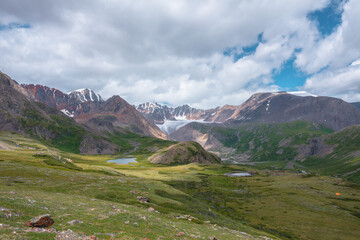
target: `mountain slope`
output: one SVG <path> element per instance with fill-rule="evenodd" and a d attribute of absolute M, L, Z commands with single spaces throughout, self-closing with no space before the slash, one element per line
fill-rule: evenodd
<path fill-rule="evenodd" d="M 106 101 L 104 101 L 100 95 L 89 89 L 80 89 L 66 94 L 56 89 L 40 85 L 24 84 L 22 85 L 33 98 L 34 100 L 42 103 L 61 111 L 67 115 L 74 118 L 76 122 L 88 124 L 86 123 L 89 122 L 89 126 L 95 131 L 100 130 L 93 124 L 95 120 L 91 120 L 91 118 L 96 118 L 103 115 L 112 116 L 116 118 L 112 122 L 116 127 L 120 127 L 128 129 L 136 133 L 159 138 L 166 139 L 166 135 L 154 124 L 145 119 L 142 114 L 138 113 L 134 107 L 118 96 L 114 96 Z"/>
<path fill-rule="evenodd" d="M 355 102 L 351 103 L 352 105 L 358 108 L 360 108 L 360 102 Z"/>
<path fill-rule="evenodd" d="M 199 142 L 205 149 L 220 152 L 225 156 L 228 149 L 232 149 L 232 157 L 240 161 L 289 161 L 295 158 L 298 154 L 296 145 L 305 144 L 309 138 L 317 137 L 332 131 L 320 125 L 309 122 L 299 121 L 282 124 L 257 123 L 239 124 L 226 125 L 222 124 L 210 124 L 192 123 L 170 135 L 174 139 L 181 141 L 190 140 Z"/>
<path fill-rule="evenodd" d="M 112 143 L 100 137 L 93 134 L 89 130 L 78 124 L 72 119 L 67 117 L 59 111 L 41 103 L 37 103 L 32 101 L 33 100 L 22 87 L 6 75 L 0 72 L 0 102 L 2 103 L 0 107 L 0 130 L 3 130 L 19 132 L 46 142 L 65 151 L 85 153 L 104 153 L 108 154 L 116 152 L 119 147 Z"/>
<path fill-rule="evenodd" d="M 300 162 L 300 164 L 314 171 L 332 175 L 338 175 L 360 184 L 360 126 L 352 126 L 344 129 L 311 142 L 307 147 L 310 156 L 303 161 Z"/>
<path fill-rule="evenodd" d="M 329 97 L 319 97 L 314 95 L 282 92 L 272 93 L 257 93 L 253 95 L 241 105 L 225 105 L 214 109 L 204 110 L 192 108 L 188 105 L 184 105 L 180 107 L 172 108 L 155 103 L 147 103 L 139 105 L 137 108 L 146 118 L 158 124 L 163 124 L 165 120 L 187 119 L 188 120 L 203 120 L 207 122 L 213 122 L 222 123 L 228 121 L 234 121 L 237 123 L 282 123 L 300 120 L 314 122 L 325 126 L 334 130 L 339 130 L 345 127 L 360 124 L 360 110 L 356 103 L 350 104 L 340 99 Z"/>
<path fill-rule="evenodd" d="M 89 101 L 79 104 L 74 112 L 73 112 L 75 120 L 80 123 L 84 123 L 87 124 L 93 118 L 97 118 L 101 116 L 111 116 L 116 117 L 111 121 L 115 127 L 127 128 L 133 132 L 163 139 L 167 138 L 165 134 L 154 124 L 150 122 L 140 113 L 131 105 L 119 96 L 114 96 L 103 102 L 93 102 Z"/>
<path fill-rule="evenodd" d="M 278 93 L 259 93 L 255 94 L 239 107 L 229 119 L 230 120 L 236 120 L 237 122 L 282 123 L 298 120 L 309 121 L 321 124 L 334 130 L 339 130 L 345 127 L 360 124 L 360 110 L 352 105 L 340 99 L 329 97 L 296 96 L 285 92 Z"/>
<path fill-rule="evenodd" d="M 229 160 L 234 163 L 271 162 L 281 161 L 276 165 L 282 168 L 299 168 L 328 175 L 335 175 L 343 177 L 354 182 L 360 183 L 360 126 L 351 126 L 339 131 L 334 132 L 330 129 L 316 123 L 300 121 L 278 124 L 273 123 L 221 124 L 211 124 L 191 123 L 169 136 L 174 139 L 182 141 L 189 140 L 199 142 L 205 149 L 213 151 L 219 152 L 223 160 Z M 179 134 L 178 138 L 175 134 Z"/>

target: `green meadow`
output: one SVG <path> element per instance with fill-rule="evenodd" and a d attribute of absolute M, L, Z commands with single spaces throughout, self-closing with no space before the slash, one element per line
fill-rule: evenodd
<path fill-rule="evenodd" d="M 83 155 L 62 151 L 31 139 L 7 132 L 1 132 L 0 141 L 14 148 L 9 150 L 0 150 L 0 239 L 53 239 L 62 231 L 69 229 L 80 236 L 95 236 L 100 239 L 270 239 L 358 239 L 360 235 L 360 185 L 337 177 L 293 171 L 277 170 L 264 166 L 249 166 L 220 164 L 212 165 L 191 164 L 174 166 L 156 165 L 147 161 L 147 157 L 154 151 L 153 147 L 160 149 L 169 146 L 169 142 L 146 137 L 140 138 L 129 134 L 122 139 L 135 148 L 126 145 L 126 152 L 115 156 Z M 55 221 L 53 228 L 58 232 L 34 232 L 31 228 L 25 227 L 23 223 L 40 214 L 50 214 Z M 130 165 L 108 163 L 107 160 L 128 156 L 135 157 L 139 161 Z M 249 177 L 231 177 L 223 174 L 230 172 L 248 172 L 253 175 Z M 147 198 L 148 202 L 143 203 L 138 200 L 139 196 Z M 74 225 L 69 224 L 73 219 L 82 221 Z"/>

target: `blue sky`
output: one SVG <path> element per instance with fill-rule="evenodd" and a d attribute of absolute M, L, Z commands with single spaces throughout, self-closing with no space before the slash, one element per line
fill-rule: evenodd
<path fill-rule="evenodd" d="M 329 35 L 335 31 L 341 24 L 341 18 L 343 11 L 342 6 L 347 0 L 331 0 L 324 8 L 314 11 L 308 13 L 307 18 L 315 25 L 321 36 L 323 38 Z M 301 51 L 301 49 L 295 49 L 292 57 L 283 62 L 280 69 L 274 69 L 272 76 L 275 84 L 280 87 L 280 90 L 289 91 L 296 91 L 304 85 L 307 78 L 311 77 L 312 74 L 308 74 L 302 71 L 296 66 L 295 61 L 295 53 Z M 261 41 L 262 43 L 262 33 L 258 35 L 258 42 L 244 47 L 239 50 L 237 47 L 229 48 L 224 51 L 224 56 L 232 56 L 235 62 L 244 57 L 253 54 L 258 46 Z"/>
<path fill-rule="evenodd" d="M 94 0 L 51 0 L 43 1 L 1 0 L 0 5 L 0 70 L 19 82 L 47 85 L 66 92 L 82 88 L 91 88 L 105 98 L 118 94 L 133 105 L 148 101 L 164 103 L 174 106 L 186 104 L 200 108 L 210 108 L 227 104 L 239 105 L 256 92 L 287 90 L 292 91 L 297 90 L 341 98 L 347 101 L 360 101 L 360 34 L 359 30 L 360 16 L 360 0 L 291 0 L 245 0 L 241 1 L 227 0 L 220 1 L 206 0 L 201 1 L 183 0 L 174 1 L 162 0 L 114 1 Z"/>

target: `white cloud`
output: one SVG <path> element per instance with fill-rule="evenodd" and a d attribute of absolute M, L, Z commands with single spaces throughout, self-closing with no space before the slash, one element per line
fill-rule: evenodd
<path fill-rule="evenodd" d="M 342 24 L 337 29 L 337 30 L 330 35 L 324 38 L 313 39 L 311 43 L 306 46 L 297 56 L 296 64 L 304 71 L 311 74 L 316 73 L 323 68 L 328 67 L 330 71 L 342 68 L 348 65 L 352 62 L 360 57 L 360 33 L 357 29 L 359 28 L 360 16 L 359 14 L 360 10 L 360 1 L 351 0 L 342 6 L 344 6 L 344 11 L 342 15 Z"/>
<path fill-rule="evenodd" d="M 360 20 L 360 1 L 350 0 L 343 5 L 344 9 L 342 17 L 342 23 L 335 32 L 330 35 L 311 44 L 300 53 L 298 54 L 296 62 L 303 71 L 314 75 L 307 79 L 302 89 L 321 95 L 338 97 L 348 101 L 360 101 L 360 39 L 360 33 L 357 31 Z"/>
<path fill-rule="evenodd" d="M 0 2 L 0 23 L 5 25 L 11 22 L 27 23 L 31 25 L 31 29 L 16 29 L 0 31 L 0 69 L 20 82 L 38 83 L 56 87 L 66 92 L 77 88 L 89 87 L 107 97 L 117 93 L 133 104 L 148 101 L 168 102 L 175 105 L 188 103 L 198 107 L 212 107 L 225 104 L 239 104 L 256 91 L 278 90 L 271 78 L 273 71 L 280 68 L 282 64 L 292 56 L 295 49 L 305 49 L 298 57 L 297 64 L 305 71 L 313 72 L 325 65 L 336 65 L 339 61 L 348 62 L 356 56 L 359 42 L 357 32 L 353 43 L 349 31 L 354 29 L 354 21 L 358 18 L 349 5 L 345 6 L 342 30 L 319 42 L 316 28 L 306 17 L 307 13 L 325 6 L 329 0 L 314 1 L 310 0 L 292 1 L 290 5 L 288 0 L 264 1 L 260 0 L 192 1 L 181 0 L 177 1 L 157 0 L 133 1 L 129 0 L 115 1 L 108 0 L 74 1 L 38 0 L 33 1 L 5 0 Z M 259 33 L 263 33 L 263 42 L 259 44 L 255 53 L 233 62 L 231 56 L 224 56 L 223 51 L 230 47 L 241 47 L 256 43 Z M 328 51 L 332 44 L 339 44 L 340 53 Z M 351 47 L 344 49 L 345 43 Z M 338 57 L 345 53 L 346 57 Z"/>
<path fill-rule="evenodd" d="M 313 92 L 319 95 L 328 96 L 334 96 L 345 100 L 351 102 L 360 100 L 360 68 L 359 59 L 352 64 L 348 67 L 343 68 L 335 71 L 326 71 L 322 73 L 316 75 L 308 79 L 307 80 L 304 86 L 304 89 L 310 92 Z"/>

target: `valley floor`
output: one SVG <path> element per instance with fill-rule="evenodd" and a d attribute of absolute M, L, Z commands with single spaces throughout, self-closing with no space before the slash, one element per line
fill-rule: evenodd
<path fill-rule="evenodd" d="M 271 170 L 264 167 L 229 165 L 205 165 L 191 164 L 179 166 L 154 165 L 146 161 L 147 156 L 136 151 L 130 154 L 138 159 L 138 163 L 132 165 L 119 165 L 107 162 L 112 156 L 90 156 L 71 154 L 46 147 L 38 142 L 8 133 L 1 133 L 1 141 L 7 145 L 16 146 L 6 141 L 10 139 L 20 147 L 0 151 L 0 239 L 60 239 L 67 235 L 71 235 L 73 239 L 90 239 L 92 235 L 100 239 L 268 239 L 360 239 L 360 186 L 339 178 L 288 171 Z M 23 223 L 40 214 L 50 214 L 55 221 L 52 229 L 44 230 L 25 227 Z M 251 172 L 251 177 L 230 177 L 223 174 L 233 172 Z M 138 197 L 148 198 L 148 203 L 139 201 Z M 73 220 L 80 220 L 75 225 Z"/>

